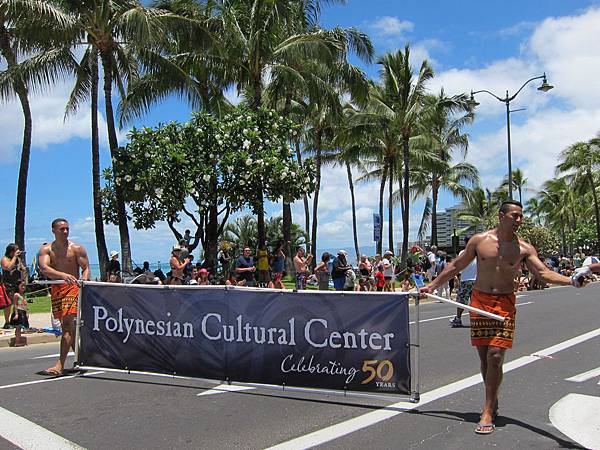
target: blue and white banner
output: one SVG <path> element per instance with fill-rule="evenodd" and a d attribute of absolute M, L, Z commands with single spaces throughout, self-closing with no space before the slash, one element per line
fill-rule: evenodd
<path fill-rule="evenodd" d="M 381 239 L 381 216 L 377 213 L 373 213 L 373 238 L 376 243 L 380 241 Z"/>
<path fill-rule="evenodd" d="M 404 294 L 392 295 L 348 293 L 316 293 L 217 287 L 198 288 L 184 287 L 156 287 L 86 282 L 81 293 L 78 365 L 91 366 L 243 382 L 345 390 L 410 394 L 410 370 L 408 296 Z"/>

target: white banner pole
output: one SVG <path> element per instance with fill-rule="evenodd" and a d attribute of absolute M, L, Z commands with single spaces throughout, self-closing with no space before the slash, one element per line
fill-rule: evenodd
<path fill-rule="evenodd" d="M 32 282 L 32 284 L 37 285 L 58 285 L 65 284 L 67 283 L 63 280 L 36 280 Z"/>
<path fill-rule="evenodd" d="M 454 305 L 459 308 L 466 310 L 472 311 L 484 316 L 503 322 L 506 318 L 501 316 L 467 305 L 451 300 L 435 295 L 426 293 L 428 294 L 425 294 L 428 298 L 437 300 Z"/>

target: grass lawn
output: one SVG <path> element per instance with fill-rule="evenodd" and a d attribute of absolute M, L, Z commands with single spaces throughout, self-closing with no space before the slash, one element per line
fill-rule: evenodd
<path fill-rule="evenodd" d="M 50 296 L 41 296 L 39 297 L 34 297 L 30 299 L 33 303 L 28 303 L 28 307 L 29 313 L 51 313 L 51 303 Z"/>

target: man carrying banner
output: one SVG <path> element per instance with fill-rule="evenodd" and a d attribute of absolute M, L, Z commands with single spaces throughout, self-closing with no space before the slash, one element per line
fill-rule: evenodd
<path fill-rule="evenodd" d="M 496 228 L 473 236 L 468 242 L 464 252 L 446 266 L 445 270 L 430 284 L 420 289 L 420 294 L 431 294 L 441 285 L 467 267 L 473 259 L 477 257 L 477 274 L 471 297 L 471 306 L 506 318 L 502 322 L 471 312 L 471 342 L 477 349 L 481 365 L 481 371 L 485 388 L 485 404 L 475 431 L 478 434 L 491 434 L 494 430 L 494 420 L 498 410 L 498 393 L 503 374 L 502 367 L 506 350 L 511 348 L 514 335 L 516 310 L 515 306 L 514 281 L 523 260 L 535 276 L 547 283 L 580 287 L 584 284 L 583 278 L 575 276 L 570 278 L 551 271 L 538 257 L 537 252 L 533 246 L 519 238 L 516 233 L 523 220 L 522 206 L 520 202 L 510 200 L 503 202 L 499 210 L 499 222 Z"/>
<path fill-rule="evenodd" d="M 69 232 L 69 225 L 67 220 L 60 218 L 53 221 L 51 226 L 55 239 L 52 243 L 42 246 L 40 250 L 39 263 L 42 273 L 49 278 L 55 280 L 64 280 L 64 284 L 51 285 L 52 311 L 54 318 L 61 320 L 62 333 L 59 359 L 54 366 L 43 371 L 42 374 L 52 376 L 59 376 L 63 375 L 65 361 L 70 348 L 74 348 L 75 338 L 75 322 L 78 304 L 78 280 L 89 280 L 90 273 L 87 253 L 84 247 L 68 240 Z"/>

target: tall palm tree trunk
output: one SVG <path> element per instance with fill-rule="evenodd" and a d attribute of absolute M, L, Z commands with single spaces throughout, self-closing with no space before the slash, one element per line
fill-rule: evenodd
<path fill-rule="evenodd" d="M 285 266 L 287 273 L 291 273 L 292 262 L 291 253 L 291 244 L 290 246 L 291 237 L 292 215 L 291 204 L 288 198 L 284 195 L 283 199 L 282 212 L 282 234 L 284 242 Z M 291 95 L 286 95 L 284 107 L 282 113 L 282 117 L 287 118 L 291 107 Z"/>
<path fill-rule="evenodd" d="M 317 235 L 318 213 L 318 204 L 320 187 L 321 177 L 321 166 L 322 162 L 321 157 L 322 132 L 318 128 L 316 139 L 316 146 L 315 163 L 316 169 L 315 186 L 315 190 L 313 198 L 312 224 L 311 239 L 311 253 L 316 256 L 317 248 Z"/>
<path fill-rule="evenodd" d="M 600 211 L 596 189 L 595 184 L 591 171 L 588 175 L 589 177 L 591 188 L 594 204 L 594 208 L 596 227 L 597 234 L 596 249 L 597 254 L 600 254 Z"/>
<path fill-rule="evenodd" d="M 409 176 L 410 172 L 409 163 L 409 140 L 407 136 L 403 140 L 404 187 L 403 195 L 404 201 L 404 208 L 402 220 L 403 222 L 403 235 L 401 259 L 402 266 L 405 267 L 408 249 L 409 223 L 409 212 L 410 208 L 409 201 Z"/>
<path fill-rule="evenodd" d="M 380 185 L 379 196 L 379 206 L 378 210 L 381 223 L 383 222 L 384 198 L 384 194 L 387 175 L 387 165 L 384 165 L 382 177 Z M 376 244 L 376 253 L 382 255 L 382 226 L 380 226 L 379 234 L 378 236 L 378 240 Z"/>
<path fill-rule="evenodd" d="M 28 98 L 28 90 L 21 78 L 15 80 L 14 87 L 15 91 L 20 102 L 24 118 L 24 127 L 21 156 L 18 179 L 15 219 L 15 242 L 21 250 L 25 250 L 25 224 L 26 200 L 28 173 L 31 149 L 32 129 L 32 118 L 30 106 Z M 0 23 L 0 52 L 6 60 L 9 69 L 18 65 L 17 59 L 10 42 L 10 37 L 7 29 Z M 25 255 L 21 255 L 24 262 Z"/>
<path fill-rule="evenodd" d="M 307 238 L 310 236 L 310 208 L 309 203 L 308 196 L 305 192 L 303 195 L 303 202 L 305 217 L 305 230 Z M 296 140 L 296 154 L 299 165 L 302 167 L 302 157 L 301 153 L 300 142 Z"/>
<path fill-rule="evenodd" d="M 394 170 L 393 164 L 390 163 L 389 181 L 388 188 L 388 249 L 394 253 L 393 230 L 393 203 L 392 199 L 393 191 L 393 178 Z"/>
<path fill-rule="evenodd" d="M 346 167 L 351 198 L 352 216 L 353 234 L 355 250 L 357 259 L 357 263 L 360 262 L 360 256 L 358 239 L 357 232 L 357 227 L 356 208 L 354 188 L 352 173 L 351 169 L 350 164 L 346 162 Z"/>
<path fill-rule="evenodd" d="M 118 143 L 114 118 L 112 103 L 112 59 L 110 53 L 101 52 L 104 78 L 104 90 L 106 117 L 109 143 L 111 158 L 117 158 Z M 132 268 L 131 257 L 130 243 L 124 197 L 121 187 L 115 182 L 115 187 L 117 214 L 120 239 L 123 270 L 131 272 Z"/>
<path fill-rule="evenodd" d="M 98 64 L 98 59 L 97 52 L 92 49 L 91 66 L 91 134 L 92 170 L 93 192 L 93 204 L 96 244 L 100 269 L 101 280 L 106 280 L 106 273 L 108 262 L 108 254 L 105 237 L 100 190 L 100 165 L 99 142 L 98 117 L 98 85 L 99 81 Z"/>
<path fill-rule="evenodd" d="M 432 199 L 431 222 L 431 236 L 430 245 L 438 246 L 437 220 L 437 209 L 439 190 L 438 179 L 435 175 L 432 182 Z"/>

